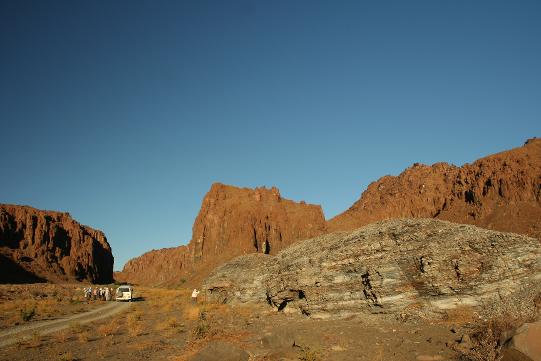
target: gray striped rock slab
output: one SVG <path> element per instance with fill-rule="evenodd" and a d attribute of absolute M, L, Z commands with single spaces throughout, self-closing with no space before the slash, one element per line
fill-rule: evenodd
<path fill-rule="evenodd" d="M 338 232 L 298 242 L 274 255 L 252 254 L 239 257 L 215 269 L 205 281 L 204 288 L 208 299 L 215 302 L 265 304 L 279 311 L 300 313 L 315 318 L 340 318 L 363 313 L 377 314 L 381 313 L 401 315 L 405 310 L 414 309 L 428 313 L 441 313 L 459 306 L 481 311 L 487 304 L 495 305 L 517 295 L 534 298 L 541 290 L 541 244 L 539 240 L 515 234 L 492 231 L 471 226 L 430 219 L 395 219 L 372 224 L 351 232 Z"/>

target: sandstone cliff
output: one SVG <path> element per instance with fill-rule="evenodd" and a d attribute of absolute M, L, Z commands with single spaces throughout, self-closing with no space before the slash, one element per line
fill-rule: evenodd
<path fill-rule="evenodd" d="M 278 190 L 274 187 L 270 189 L 262 188 L 251 189 L 236 187 L 215 183 L 204 197 L 200 211 L 194 223 L 192 239 L 187 246 L 149 252 L 128 262 L 118 278 L 141 284 L 178 284 L 181 280 L 200 281 L 216 266 L 239 255 L 251 253 L 275 254 L 298 240 L 309 238 L 325 233 L 325 220 L 320 206 L 310 205 L 303 202 L 298 203 L 282 198 Z"/>
<path fill-rule="evenodd" d="M 471 226 L 430 219 L 397 219 L 376 223 L 352 232 L 338 232 L 299 242 L 273 256 L 257 254 L 241 256 L 217 268 L 204 283 L 207 299 L 220 302 L 261 304 L 286 312 L 296 312 L 318 318 L 341 317 L 363 313 L 386 313 L 396 315 L 412 313 L 423 315 L 464 306 L 472 307 L 480 313 L 484 305 L 498 306 L 492 301 L 520 296 L 523 302 L 532 302 L 541 290 L 541 245 L 538 240 L 514 234 L 491 231 Z"/>
<path fill-rule="evenodd" d="M 134 283 L 140 285 L 148 285 L 152 286 L 161 285 L 178 285 L 182 283 L 186 280 L 186 273 L 192 269 L 191 257 L 189 257 L 189 251 L 187 246 L 178 246 L 180 247 L 167 248 L 149 251 L 138 257 L 129 260 L 123 268 L 122 272 L 115 272 L 115 281 Z"/>
<path fill-rule="evenodd" d="M 111 249 L 103 232 L 91 228 L 78 223 L 67 213 L 39 210 L 32 207 L 0 204 L 0 283 L 7 283 L 86 280 L 98 283 L 112 282 L 113 260 Z"/>
<path fill-rule="evenodd" d="M 328 231 L 351 230 L 384 219 L 407 217 L 431 217 L 459 223 L 473 224 L 485 228 L 519 233 L 541 238 L 541 139 L 530 139 L 524 146 L 480 159 L 471 164 L 458 167 L 444 163 L 438 163 L 431 166 L 416 164 L 406 170 L 398 176 L 386 176 L 371 184 L 356 203 L 349 209 L 328 222 Z"/>

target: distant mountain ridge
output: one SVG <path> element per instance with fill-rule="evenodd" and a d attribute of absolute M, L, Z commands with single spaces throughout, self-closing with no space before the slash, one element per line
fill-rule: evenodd
<path fill-rule="evenodd" d="M 444 163 L 437 163 L 431 166 L 416 163 L 397 176 L 385 176 L 370 184 L 358 200 L 348 210 L 326 222 L 320 207 L 281 199 L 278 189 L 243 189 L 216 183 L 206 196 L 194 224 L 192 239 L 188 245 L 175 248 L 152 251 L 129 261 L 122 272 L 117 274 L 117 278 L 145 284 L 173 285 L 185 280 L 198 284 L 214 268 L 239 255 L 251 253 L 275 253 L 297 241 L 336 231 L 349 231 L 370 223 L 393 218 L 432 218 L 473 225 L 494 230 L 518 233 L 541 239 L 541 139 L 532 138 L 520 147 L 485 157 L 460 167 Z"/>
<path fill-rule="evenodd" d="M 435 218 L 458 223 L 470 224 L 489 229 L 523 234 L 541 239 L 541 139 L 534 138 L 527 141 L 524 146 L 485 157 L 472 163 L 459 167 L 445 163 L 437 163 L 431 166 L 415 164 L 397 176 L 385 176 L 370 184 L 358 200 L 346 211 L 330 220 L 327 225 L 329 231 L 350 230 L 384 219 L 409 217 L 418 218 Z"/>

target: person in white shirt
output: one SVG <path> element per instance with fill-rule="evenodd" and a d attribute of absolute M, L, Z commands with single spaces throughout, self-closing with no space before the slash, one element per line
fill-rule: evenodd
<path fill-rule="evenodd" d="M 197 303 L 197 300 L 198 294 L 201 292 L 196 289 L 194 289 L 192 293 L 192 303 L 195 304 Z"/>

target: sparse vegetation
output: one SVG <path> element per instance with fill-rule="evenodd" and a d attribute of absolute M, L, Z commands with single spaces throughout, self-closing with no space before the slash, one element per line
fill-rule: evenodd
<path fill-rule="evenodd" d="M 198 319 L 192 331 L 191 335 L 193 340 L 196 340 L 205 338 L 210 333 L 211 329 L 210 323 L 208 319 L 207 318 L 207 314 L 205 311 L 201 311 L 199 315 Z"/>
<path fill-rule="evenodd" d="M 540 294 L 532 294 L 530 289 L 524 289 L 515 294 L 506 296 L 485 304 L 483 308 L 483 313 L 480 317 L 482 323 L 473 330 L 468 336 L 471 341 L 470 344 L 455 344 L 450 347 L 457 352 L 460 360 L 465 361 L 500 361 L 503 357 L 502 348 L 504 343 L 509 339 L 517 328 L 526 322 L 532 321 L 536 318 L 538 310 L 537 305 Z"/>
<path fill-rule="evenodd" d="M 115 335 L 118 331 L 118 327 L 116 323 L 118 323 L 115 321 L 111 321 L 113 322 L 109 322 L 102 325 L 97 328 L 98 334 L 104 337 Z"/>
<path fill-rule="evenodd" d="M 31 339 L 29 340 L 28 345 L 33 348 L 39 347 L 42 343 L 42 339 L 41 335 L 37 332 L 33 332 L 32 335 Z"/>
<path fill-rule="evenodd" d="M 59 360 L 60 361 L 74 361 L 78 360 L 74 357 L 72 352 L 70 351 L 68 351 L 60 355 Z"/>
<path fill-rule="evenodd" d="M 300 354 L 299 355 L 299 361 L 322 361 L 321 353 L 318 351 L 313 349 L 308 346 L 300 346 L 299 349 Z"/>
<path fill-rule="evenodd" d="M 84 303 L 81 285 L 36 284 L 22 284 L 20 285 L 0 285 L 0 325 L 0 329 L 17 325 L 27 322 L 31 322 L 54 318 L 60 316 L 89 310 L 99 305 L 99 302 Z"/>
<path fill-rule="evenodd" d="M 90 341 L 90 336 L 88 331 L 83 331 L 79 333 L 77 337 L 79 342 L 84 343 L 86 343 Z"/>
<path fill-rule="evenodd" d="M 32 307 L 28 308 L 24 308 L 20 310 L 20 316 L 22 321 L 27 322 L 31 320 L 34 317 L 35 313 L 35 307 Z"/>
<path fill-rule="evenodd" d="M 69 329 L 65 329 L 60 331 L 55 334 L 55 340 L 60 343 L 63 343 L 67 341 L 71 338 L 71 333 Z"/>

